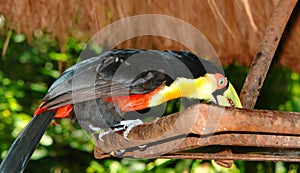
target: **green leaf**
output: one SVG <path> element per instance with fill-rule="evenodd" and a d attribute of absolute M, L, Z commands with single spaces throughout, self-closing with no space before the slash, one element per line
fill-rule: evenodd
<path fill-rule="evenodd" d="M 38 83 L 34 83 L 30 84 L 30 86 L 31 90 L 44 93 L 47 92 L 48 87 L 47 86 L 45 83 L 40 82 Z"/>
<path fill-rule="evenodd" d="M 21 34 L 17 34 L 19 35 L 15 35 L 13 39 L 14 39 L 14 42 L 19 43 L 21 43 L 25 41 L 26 39 L 25 35 Z"/>
<path fill-rule="evenodd" d="M 49 54 L 50 58 L 51 59 L 57 61 L 63 61 L 63 62 L 67 61 L 68 57 L 65 53 L 58 53 L 52 52 Z"/>

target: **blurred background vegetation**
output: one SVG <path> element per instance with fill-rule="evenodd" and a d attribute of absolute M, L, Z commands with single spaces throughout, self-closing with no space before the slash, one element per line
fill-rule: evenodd
<path fill-rule="evenodd" d="M 52 83 L 59 76 L 62 71 L 76 62 L 81 50 L 85 47 L 86 43 L 77 41 L 73 38 L 68 39 L 64 53 L 62 53 L 58 42 L 50 36 L 40 31 L 28 42 L 26 36 L 21 34 L 11 33 L 10 42 L 0 61 L 0 153 L 1 159 L 3 159 L 12 142 L 25 126 L 31 118 L 33 112 L 38 105 Z M 50 127 L 42 139 L 39 146 L 33 155 L 25 171 L 26 172 L 109 172 L 117 173 L 118 172 L 168 172 L 172 173 L 179 172 L 183 173 L 190 172 L 272 172 L 282 173 L 287 172 L 290 173 L 300 171 L 299 164 L 294 163 L 272 162 L 253 162 L 235 161 L 233 167 L 229 169 L 222 168 L 210 161 L 194 160 L 145 159 L 147 160 L 121 159 L 112 159 L 96 160 L 93 156 L 93 145 L 92 141 L 84 131 L 75 123 L 68 119 L 58 120 L 58 125 Z M 265 109 L 300 112 L 300 76 L 289 69 L 275 64 L 274 62 L 269 73 L 256 106 L 257 109 Z M 236 88 L 238 93 L 241 89 L 248 70 L 249 69 L 236 63 L 233 63 L 224 67 L 227 76 Z M 0 47 L 3 52 L 5 45 L 5 40 L 8 32 L 3 30 L 0 39 Z"/>

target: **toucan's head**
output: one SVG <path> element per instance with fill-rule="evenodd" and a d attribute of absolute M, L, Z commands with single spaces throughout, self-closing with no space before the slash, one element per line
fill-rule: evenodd
<path fill-rule="evenodd" d="M 217 73 L 215 74 L 206 74 L 207 78 L 205 81 L 211 84 L 213 88 L 212 89 L 212 102 L 221 106 L 234 107 L 238 108 L 242 108 L 242 105 L 236 92 L 233 86 L 232 85 L 223 74 Z"/>
<path fill-rule="evenodd" d="M 242 105 L 237 94 L 235 90 L 231 84 L 223 74 L 219 73 L 211 74 L 208 73 L 196 79 L 178 78 L 169 86 L 163 86 L 160 91 L 153 95 L 150 101 L 150 106 L 155 106 L 167 101 L 177 98 L 182 97 L 197 99 L 211 101 L 216 104 L 222 106 L 241 108 Z"/>

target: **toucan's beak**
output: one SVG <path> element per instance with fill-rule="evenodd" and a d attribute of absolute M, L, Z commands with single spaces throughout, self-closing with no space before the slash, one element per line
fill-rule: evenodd
<path fill-rule="evenodd" d="M 231 84 L 230 82 L 229 85 L 226 91 L 225 91 L 223 95 L 218 95 L 217 98 L 219 105 L 224 106 L 240 108 L 242 108 L 242 105 L 238 96 L 234 88 Z"/>

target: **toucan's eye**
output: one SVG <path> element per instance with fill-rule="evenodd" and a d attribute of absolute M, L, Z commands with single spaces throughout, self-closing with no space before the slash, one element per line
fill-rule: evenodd
<path fill-rule="evenodd" d="M 215 79 L 216 83 L 216 89 L 221 89 L 225 87 L 225 85 L 226 87 L 228 82 L 227 79 L 223 74 L 217 73 L 215 74 L 214 75 L 214 76 L 216 80 Z"/>
<path fill-rule="evenodd" d="M 219 78 L 219 80 L 218 84 L 220 87 L 224 85 L 225 81 L 225 79 L 223 78 Z"/>

